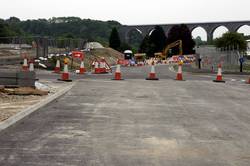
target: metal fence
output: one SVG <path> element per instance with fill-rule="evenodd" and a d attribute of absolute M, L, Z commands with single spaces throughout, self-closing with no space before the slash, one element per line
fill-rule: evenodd
<path fill-rule="evenodd" d="M 60 53 L 69 52 L 73 50 L 79 50 L 83 49 L 85 44 L 87 41 L 84 39 L 59 39 L 44 37 L 0 37 L 0 56 L 21 56 L 21 54 L 28 54 L 33 57 L 46 57 L 49 55 L 47 54 L 56 53 Z"/>
<path fill-rule="evenodd" d="M 223 70 L 226 71 L 239 71 L 240 61 L 239 63 L 239 58 L 243 57 L 244 54 L 237 50 L 231 50 L 230 48 L 222 50 L 220 49 L 218 49 L 212 46 L 201 46 L 197 48 L 196 47 L 196 52 L 199 56 L 201 59 L 201 67 L 204 69 L 209 69 L 211 70 L 216 69 L 218 64 L 221 63 L 223 66 Z"/>
<path fill-rule="evenodd" d="M 34 58 L 38 59 L 42 57 L 46 58 L 50 55 L 65 55 L 74 50 L 83 50 L 87 41 L 88 40 L 82 39 L 57 38 L 39 37 L 34 36 L 32 37 L 0 37 L 0 65 L 19 64 L 22 60 L 23 56 L 27 56 L 29 58 Z"/>

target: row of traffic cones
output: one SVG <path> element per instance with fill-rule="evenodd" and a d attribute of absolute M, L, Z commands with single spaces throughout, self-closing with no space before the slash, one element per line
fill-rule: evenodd
<path fill-rule="evenodd" d="M 151 68 L 151 70 L 148 77 L 147 76 L 146 80 L 158 80 L 160 79 L 156 77 L 155 67 L 154 63 L 152 63 Z M 123 80 L 121 76 L 121 73 L 120 64 L 117 64 L 115 75 L 114 79 L 112 80 Z M 183 81 L 182 72 L 182 65 L 179 65 L 178 71 L 177 75 L 176 80 Z"/>
<path fill-rule="evenodd" d="M 54 73 L 59 73 L 57 74 L 61 73 L 60 62 L 60 60 L 57 60 L 56 65 L 54 69 Z M 87 71 L 86 70 L 84 66 L 84 61 L 82 60 L 80 64 L 80 67 L 78 75 L 79 74 L 83 74 Z"/>
<path fill-rule="evenodd" d="M 34 71 L 34 61 L 32 60 L 31 59 L 28 65 L 28 60 L 29 59 L 25 58 L 24 59 L 22 67 L 22 70 L 25 71 Z"/>
<path fill-rule="evenodd" d="M 26 58 L 24 58 L 24 60 L 22 68 L 23 71 L 34 71 L 34 63 L 31 59 L 28 66 L 28 59 Z M 65 81 L 73 81 L 69 79 L 68 65 L 67 61 L 65 64 L 64 62 L 64 69 L 60 80 Z M 98 66 L 98 62 L 95 63 L 95 69 L 94 73 L 98 74 L 101 73 L 107 72 L 105 67 L 105 63 L 102 61 L 100 68 Z M 225 83 L 225 80 L 223 80 L 222 73 L 222 66 L 220 63 L 218 66 L 218 71 L 217 76 L 215 80 L 212 81 L 216 82 Z M 156 76 L 154 63 L 152 63 L 151 68 L 151 70 L 148 77 L 147 76 L 146 80 L 160 80 Z M 120 64 L 117 64 L 115 75 L 113 80 L 123 80 L 121 76 L 121 71 Z M 183 81 L 182 70 L 182 63 L 179 63 L 178 68 L 177 77 L 176 75 L 176 80 L 181 81 Z M 86 70 L 84 66 L 84 61 L 81 61 L 80 67 L 79 74 L 83 74 L 87 71 Z M 60 73 L 60 62 L 61 61 L 57 60 L 55 69 L 54 70 L 55 73 Z M 249 80 L 245 82 L 249 84 L 250 84 L 250 77 Z"/>
<path fill-rule="evenodd" d="M 218 66 L 218 71 L 217 76 L 215 80 L 213 80 L 214 82 L 225 83 L 225 80 L 223 80 L 222 75 L 222 66 L 220 63 Z M 152 62 L 151 69 L 151 70 L 149 74 L 149 77 L 146 78 L 146 80 L 158 80 L 160 79 L 156 77 L 155 68 L 154 62 L 153 64 Z M 175 80 L 180 81 L 184 81 L 182 74 L 182 63 L 179 63 L 178 68 L 178 70 L 177 75 Z M 121 76 L 121 73 L 120 64 L 117 64 L 115 75 L 114 79 L 112 80 L 123 80 Z M 250 84 L 250 77 L 248 81 L 245 82 L 248 84 Z"/>

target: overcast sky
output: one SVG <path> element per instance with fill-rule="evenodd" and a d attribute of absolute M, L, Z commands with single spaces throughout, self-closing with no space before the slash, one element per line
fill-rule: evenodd
<path fill-rule="evenodd" d="M 223 21 L 227 21 L 250 20 L 250 0 L 176 0 L 38 0 L 1 0 L 0 13 L 0 17 L 5 19 L 10 17 L 15 16 L 23 20 L 29 19 L 46 18 L 66 16 L 76 16 L 82 18 L 87 18 L 99 20 L 116 20 L 123 24 L 131 25 L 136 24 L 151 24 L 174 23 L 204 22 Z"/>

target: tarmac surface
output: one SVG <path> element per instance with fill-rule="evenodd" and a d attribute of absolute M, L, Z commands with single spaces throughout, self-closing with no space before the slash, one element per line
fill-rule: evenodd
<path fill-rule="evenodd" d="M 14 166 L 46 165 L 107 166 L 250 166 L 250 86 L 240 81 L 246 76 L 227 76 L 225 84 L 211 82 L 215 75 L 194 75 L 185 73 L 184 77 L 187 81 L 175 81 L 175 72 L 158 68 L 160 81 L 148 81 L 144 80 L 147 74 L 141 71 L 149 71 L 147 67 L 140 68 L 122 68 L 125 81 L 111 81 L 112 75 L 106 75 L 98 76 L 94 75 L 80 76 L 72 75 L 73 79 L 81 77 L 71 91 L 12 126 L 0 132 L 0 165 Z M 38 77 L 46 77 L 45 73 L 39 73 Z M 48 79 L 53 79 L 59 75 L 54 75 Z"/>
<path fill-rule="evenodd" d="M 150 70 L 150 66 L 144 66 L 142 67 L 125 67 L 121 68 L 122 77 L 125 79 L 145 79 L 149 74 Z M 171 66 L 167 65 L 158 65 L 154 68 L 156 68 L 156 74 L 159 79 L 174 79 L 176 78 L 176 74 Z M 87 74 L 81 75 L 75 73 L 71 73 L 69 77 L 73 80 L 82 79 L 112 79 L 114 75 L 110 74 L 93 74 L 89 71 Z M 184 79 L 189 80 L 203 80 L 210 81 L 216 78 L 216 74 L 212 73 L 189 73 L 189 72 L 183 74 Z M 233 82 L 243 82 L 250 77 L 248 76 L 250 75 L 240 75 L 227 74 L 223 75 L 223 77 L 226 81 Z M 44 71 L 38 71 L 37 74 L 37 78 L 44 79 L 50 79 L 55 80 L 61 77 L 59 74 L 52 74 L 52 72 Z M 115 68 L 113 68 L 113 73 L 115 72 Z"/>

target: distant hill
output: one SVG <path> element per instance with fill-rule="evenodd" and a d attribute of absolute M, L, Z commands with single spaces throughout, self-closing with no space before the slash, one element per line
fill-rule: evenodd
<path fill-rule="evenodd" d="M 82 19 L 78 17 L 54 17 L 50 19 L 46 19 L 28 20 L 22 21 L 18 18 L 12 17 L 6 20 L 0 19 L 0 37 L 13 36 L 47 36 L 57 38 L 81 38 L 86 39 L 89 41 L 97 41 L 101 43 L 107 47 L 109 38 L 112 28 L 121 26 L 120 22 L 114 21 L 102 21 L 86 19 Z"/>

